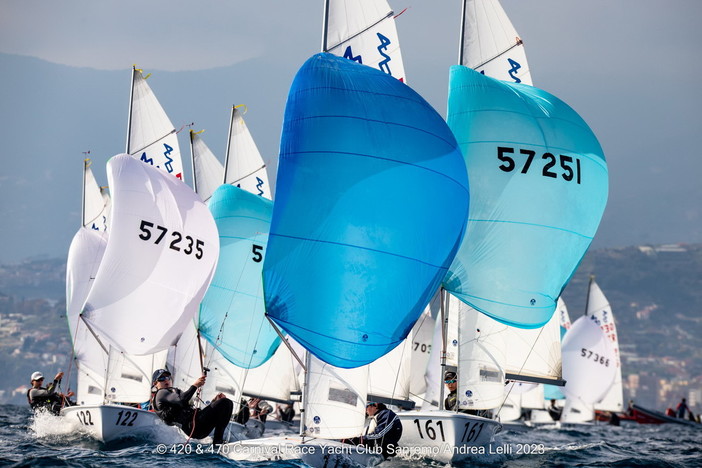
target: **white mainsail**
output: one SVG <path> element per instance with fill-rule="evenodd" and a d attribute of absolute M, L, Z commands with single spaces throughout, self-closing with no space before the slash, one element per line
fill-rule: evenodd
<path fill-rule="evenodd" d="M 459 63 L 494 78 L 507 81 L 532 85 L 532 82 L 523 43 L 498 0 L 464 0 L 463 9 L 462 37 Z"/>
<path fill-rule="evenodd" d="M 193 185 L 193 189 L 200 197 L 204 202 L 208 201 L 214 192 L 222 182 L 224 171 L 224 167 L 205 143 L 200 134 L 204 131 L 196 132 L 190 129 L 190 143 L 192 163 Z"/>
<path fill-rule="evenodd" d="M 127 135 L 126 152 L 139 160 L 156 167 L 183 181 L 183 165 L 176 130 L 145 79 L 150 75 L 144 76 L 141 70 L 133 66 Z"/>
<path fill-rule="evenodd" d="M 317 438 L 334 439 L 350 438 L 361 434 L 365 423 L 365 414 L 368 367 L 364 366 L 351 369 L 342 369 L 328 364 L 307 353 L 306 390 L 306 398 L 303 402 L 304 406 L 304 434 Z"/>
<path fill-rule="evenodd" d="M 121 351 L 135 355 L 149 354 L 165 349 L 176 341 L 195 313 L 213 275 L 219 252 L 217 229 L 211 214 L 195 193 L 183 183 L 147 165 L 125 155 L 117 155 L 108 162 L 108 178 L 113 195 L 112 226 L 109 242 L 82 314 L 84 321 L 96 332 Z"/>
<path fill-rule="evenodd" d="M 620 412 L 624 411 L 623 402 L 622 376 L 618 337 L 614 317 L 609 302 L 600 288 L 593 279 L 590 285 L 587 306 L 587 315 L 590 315 L 600 326 L 609 341 L 612 348 L 615 370 L 615 378 L 613 383 L 606 395 L 598 402 L 594 406 L 596 410 Z"/>
<path fill-rule="evenodd" d="M 325 20 L 322 47 L 322 51 L 350 59 L 371 67 L 376 68 L 400 80 L 405 82 L 405 74 L 395 22 L 395 14 L 386 1 L 382 0 L 339 0 L 331 1 L 327 0 L 325 7 Z"/>
<path fill-rule="evenodd" d="M 251 134 L 243 118 L 245 111 L 245 106 L 232 106 L 228 141 L 225 159 L 223 183 L 234 185 L 250 192 L 264 197 L 272 200 L 272 194 L 265 163 Z"/>
<path fill-rule="evenodd" d="M 84 159 L 83 184 L 82 226 L 99 231 L 107 231 L 109 223 L 109 215 L 111 207 L 111 200 L 108 192 L 99 186 L 90 167 L 92 162 L 88 159 Z"/>

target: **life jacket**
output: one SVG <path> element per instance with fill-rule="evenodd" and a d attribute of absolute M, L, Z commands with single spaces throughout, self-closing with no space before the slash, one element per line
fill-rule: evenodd
<path fill-rule="evenodd" d="M 156 413 L 166 424 L 171 425 L 179 424 L 182 427 L 188 427 L 192 424 L 192 420 L 194 413 L 194 409 L 187 405 L 179 406 L 167 404 L 162 404 L 161 408 L 157 408 L 156 399 L 157 394 L 161 391 L 173 391 L 176 389 L 172 388 L 162 388 L 156 391 L 153 395 L 153 406 Z"/>

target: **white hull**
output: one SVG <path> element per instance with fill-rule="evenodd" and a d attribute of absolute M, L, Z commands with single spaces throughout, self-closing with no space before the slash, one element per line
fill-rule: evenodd
<path fill-rule="evenodd" d="M 70 423 L 77 425 L 82 430 L 100 442 L 107 443 L 120 439 L 145 435 L 158 426 L 167 426 L 160 419 L 156 413 L 123 405 L 85 405 L 62 408 L 61 413 Z"/>
<path fill-rule="evenodd" d="M 498 421 L 463 413 L 436 410 L 415 412 L 411 411 L 398 413 L 403 426 L 403 433 L 399 443 L 400 447 L 400 454 L 405 453 L 410 456 L 420 456 L 444 463 L 448 463 L 468 459 L 472 456 L 488 453 L 487 447 L 493 442 L 495 434 L 501 430 L 502 426 Z"/>
<path fill-rule="evenodd" d="M 317 439 L 305 439 L 299 437 L 273 437 L 243 441 L 227 444 L 221 448 L 220 454 L 237 461 L 248 461 L 252 462 L 286 460 L 300 460 L 311 467 L 368 467 L 377 465 L 384 460 L 383 456 L 373 452 L 373 450 L 329 440 Z"/>

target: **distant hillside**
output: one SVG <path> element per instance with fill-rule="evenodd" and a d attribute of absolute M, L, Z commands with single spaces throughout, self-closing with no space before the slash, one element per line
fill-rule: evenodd
<path fill-rule="evenodd" d="M 589 277 L 593 273 L 599 285 L 609 300 L 616 320 L 622 353 L 624 377 L 630 374 L 654 375 L 655 379 L 691 380 L 702 377 L 702 350 L 699 346 L 699 338 L 702 334 L 702 290 L 699 280 L 702 276 L 702 244 L 595 250 L 589 251 L 563 294 L 572 322 L 583 313 Z M 0 345 L 0 373 L 13 378 L 6 384 L 16 388 L 35 367 L 52 371 L 69 357 L 70 347 L 65 319 L 65 259 L 35 259 L 12 265 L 0 265 L 0 332 L 4 333 Z M 36 359 L 27 361 L 29 351 L 36 353 Z M 48 349 L 55 350 L 48 354 L 40 352 Z"/>

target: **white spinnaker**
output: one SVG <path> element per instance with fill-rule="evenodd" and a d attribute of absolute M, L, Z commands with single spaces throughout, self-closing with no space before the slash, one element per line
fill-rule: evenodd
<path fill-rule="evenodd" d="M 200 136 L 200 132 L 195 132 L 190 129 L 190 142 L 193 171 L 193 188 L 203 201 L 208 201 L 216 189 L 221 185 L 224 175 L 224 167 L 205 143 Z"/>
<path fill-rule="evenodd" d="M 562 346 L 563 364 L 563 378 L 568 383 L 562 388 L 568 400 L 578 401 L 587 404 L 592 404 L 602 399 L 609 389 L 614 381 L 617 368 L 614 361 L 614 355 L 608 339 L 600 327 L 589 317 L 583 316 L 576 320 L 569 331 L 565 335 Z"/>
<path fill-rule="evenodd" d="M 559 315 L 554 314 L 547 324 L 537 329 L 523 329 L 503 325 L 504 341 L 506 348 L 506 358 L 505 371 L 509 373 L 518 374 L 523 376 L 550 379 L 561 379 L 562 375 L 561 359 L 560 320 Z"/>
<path fill-rule="evenodd" d="M 385 0 L 335 0 L 326 2 L 327 17 L 325 23 L 325 31 L 323 37 L 322 51 L 351 59 L 380 70 L 406 83 L 404 69 L 395 22 L 395 14 Z"/>
<path fill-rule="evenodd" d="M 464 0 L 462 50 L 460 64 L 476 70 L 488 76 L 501 80 L 532 85 L 529 67 L 527 61 L 524 46 L 515 29 L 498 0 Z"/>
<path fill-rule="evenodd" d="M 458 377 L 457 400 L 460 409 L 490 409 L 499 407 L 503 403 L 505 375 L 504 367 L 506 360 L 505 352 L 506 344 L 502 333 L 503 325 L 461 302 L 458 311 L 459 319 L 458 336 L 459 343 L 458 352 Z M 452 309 L 451 314 L 456 313 Z"/>
<path fill-rule="evenodd" d="M 225 160 L 224 179 L 219 183 L 231 184 L 247 191 L 272 200 L 272 194 L 265 163 L 243 118 L 245 111 L 245 106 L 233 106 L 231 115 L 229 136 Z"/>
<path fill-rule="evenodd" d="M 108 179 L 113 195 L 112 224 L 109 242 L 84 309 L 83 317 L 99 335 L 109 340 L 111 344 L 126 353 L 140 355 L 157 352 L 173 345 L 194 316 L 214 273 L 219 253 L 219 242 L 217 228 L 209 209 L 187 185 L 148 165 L 126 155 L 117 155 L 107 163 Z"/>
<path fill-rule="evenodd" d="M 368 384 L 368 365 L 352 369 L 343 369 L 332 366 L 308 354 L 306 380 L 306 393 L 303 402 L 305 435 L 318 438 L 333 439 L 351 438 L 361 434 L 365 424 L 365 409 Z"/>
<path fill-rule="evenodd" d="M 614 362 L 616 369 L 614 382 L 605 396 L 598 402 L 594 406 L 596 410 L 620 412 L 624 410 L 623 403 L 623 395 L 621 365 L 618 338 L 614 317 L 608 300 L 595 281 L 593 279 L 589 289 L 588 308 L 587 315 L 591 317 L 601 328 L 609 341 L 614 357 Z"/>
<path fill-rule="evenodd" d="M 183 165 L 176 130 L 148 84 L 140 69 L 134 67 L 132 71 L 132 86 L 127 136 L 126 152 L 136 158 L 154 166 L 179 179 L 183 180 Z"/>
<path fill-rule="evenodd" d="M 95 275 L 102 259 L 107 243 L 107 232 L 81 227 L 72 240 L 67 259 L 66 298 L 67 314 L 69 329 L 72 338 L 74 354 L 77 365 L 77 389 L 76 400 L 81 404 L 102 404 L 104 396 L 105 377 L 107 356 L 96 339 L 80 319 L 80 314 L 86 299 L 91 289 Z"/>
<path fill-rule="evenodd" d="M 84 160 L 84 176 L 82 225 L 91 229 L 101 231 L 107 231 L 109 223 L 109 215 L 111 204 L 109 195 L 100 188 L 90 167 L 90 159 Z"/>

